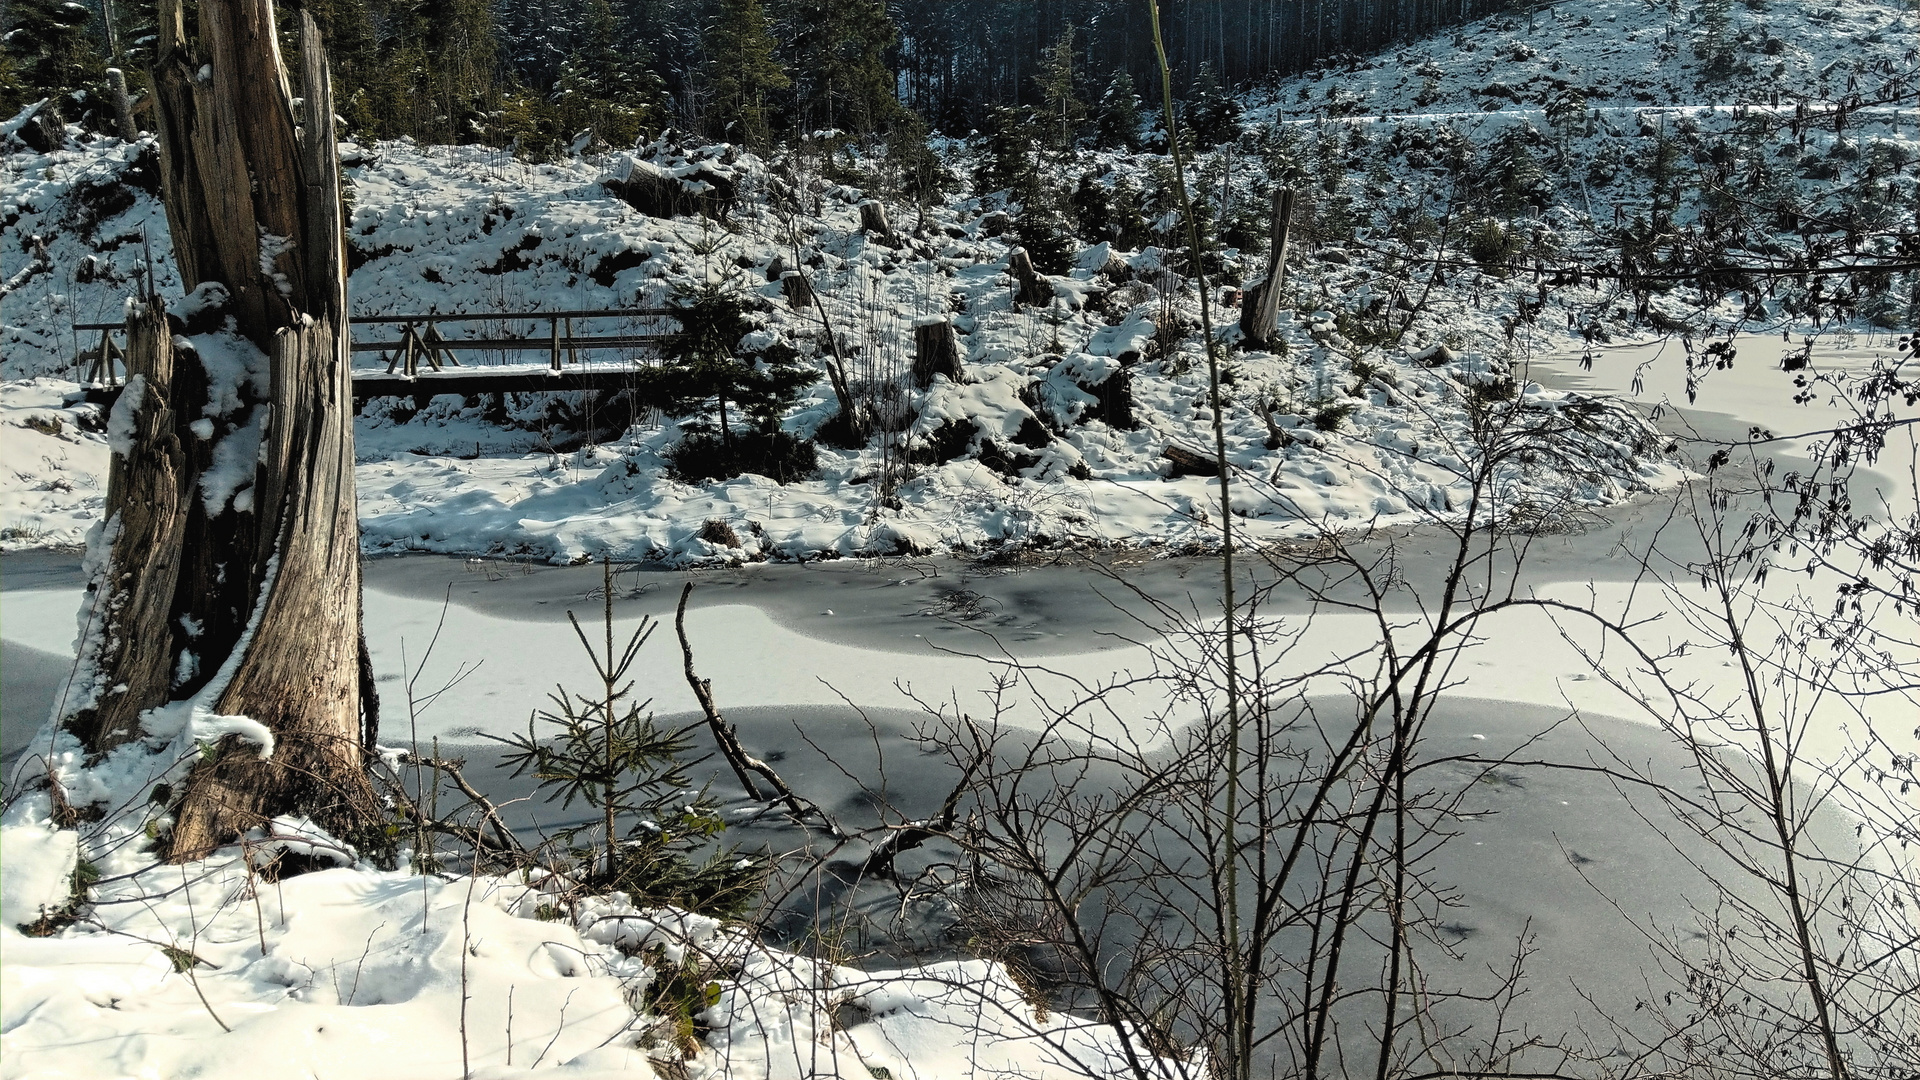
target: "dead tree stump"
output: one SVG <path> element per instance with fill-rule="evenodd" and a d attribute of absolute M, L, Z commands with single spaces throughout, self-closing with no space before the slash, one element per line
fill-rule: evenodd
<path fill-rule="evenodd" d="M 1050 282 L 1035 270 L 1028 252 L 1023 248 L 1015 248 L 1009 255 L 1008 272 L 1015 280 L 1017 288 L 1015 299 L 1018 303 L 1044 307 L 1050 305 L 1054 298 L 1054 293 Z"/>
<path fill-rule="evenodd" d="M 897 241 L 884 204 L 875 199 L 868 199 L 859 204 L 862 231 L 879 240 L 891 244 Z"/>
<path fill-rule="evenodd" d="M 1270 341 L 1276 329 L 1279 301 L 1285 278 L 1285 261 L 1295 194 L 1289 187 L 1275 190 L 1273 197 L 1272 240 L 1265 278 L 1246 291 L 1240 321 L 1243 338 L 1252 345 L 1263 346 Z"/>
<path fill-rule="evenodd" d="M 805 310 L 814 304 L 814 293 L 804 273 L 796 270 L 782 271 L 779 279 L 782 287 L 782 291 L 790 307 L 795 310 Z"/>
<path fill-rule="evenodd" d="M 199 482 L 224 434 L 208 438 L 187 428 L 207 404 L 208 374 L 189 353 L 174 350 L 174 329 L 152 296 L 130 316 L 127 364 L 141 385 L 122 396 L 132 436 L 115 448 L 109 482 L 110 518 L 91 591 L 100 619 L 81 646 L 96 662 L 96 678 L 69 703 L 68 724 L 96 754 L 130 741 L 142 710 L 191 699 L 196 715 L 245 717 L 263 726 L 270 740 L 223 734 L 176 788 L 168 850 L 175 860 L 197 859 L 279 814 L 305 813 L 329 830 L 351 830 L 381 813 L 363 766 L 376 720 L 362 628 L 343 232 L 333 102 L 318 27 L 302 13 L 306 123 L 297 125 L 280 59 L 271 0 L 200 0 L 196 35 L 187 34 L 180 0 L 162 0 L 154 78 L 165 207 L 184 287 L 221 298 L 240 335 L 262 351 L 270 379 L 266 399 L 243 402 L 237 426 L 266 423 L 250 485 L 220 502 L 203 498 Z M 263 235 L 285 239 L 263 248 Z"/>
<path fill-rule="evenodd" d="M 944 375 L 951 381 L 957 383 L 964 381 L 956 336 L 950 319 L 942 316 L 927 316 L 915 322 L 915 357 L 912 369 L 912 375 L 916 386 L 922 389 L 929 387 L 935 375 Z"/>

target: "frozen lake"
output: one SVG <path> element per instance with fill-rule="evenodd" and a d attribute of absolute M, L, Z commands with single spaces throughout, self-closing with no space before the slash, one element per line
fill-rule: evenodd
<path fill-rule="evenodd" d="M 752 753 L 768 758 L 802 794 L 858 823 L 926 815 L 953 781 L 952 766 L 915 746 L 916 698 L 985 716 L 984 687 L 1018 661 L 1026 679 L 999 707 L 1003 724 L 1036 729 L 1054 705 L 1115 676 L 1146 674 L 1169 645 L 1142 594 L 1175 606 L 1198 627 L 1217 625 L 1219 581 L 1215 562 L 1115 554 L 991 568 L 935 559 L 773 564 L 698 573 L 624 569 L 615 579 L 617 623 L 671 617 L 682 583 L 696 583 L 687 622 L 698 668 Z M 1653 810 L 1598 775 L 1517 766 L 1473 787 L 1470 815 L 1435 859 L 1435 874 L 1460 886 L 1449 975 L 1466 987 L 1528 935 L 1536 947 L 1525 1014 L 1547 1022 L 1579 1008 L 1574 988 L 1618 1001 L 1634 995 L 1649 955 L 1620 912 L 1678 925 L 1706 892 L 1697 849 L 1669 847 L 1639 815 Z M 521 730 L 555 684 L 584 688 L 592 673 L 564 618 L 599 619 L 601 570 L 404 555 L 366 562 L 366 621 L 383 699 L 383 744 L 441 738 L 444 751 L 471 759 L 470 777 L 505 800 L 527 791 L 488 767 L 496 751 L 476 736 Z M 1593 675 L 1578 646 L 1598 644 L 1577 624 L 1530 608 L 1485 619 L 1451 673 L 1457 684 L 1428 730 L 1432 753 L 1501 754 L 1527 743 L 1527 756 L 1565 763 L 1628 759 L 1675 783 L 1686 779 L 1670 741 L 1626 692 Z M 1674 522 L 1671 498 L 1643 497 L 1530 544 L 1523 568 L 1497 559 L 1480 584 L 1665 619 L 1667 640 L 1683 640 L 1688 627 L 1671 600 L 1637 582 L 1637 558 L 1656 537 L 1681 561 L 1700 550 Z M 4 638 L 4 749 L 10 763 L 29 748 L 67 670 L 82 582 L 72 553 L 30 552 L 0 556 L 0 638 Z M 1734 372 L 1716 372 L 1696 408 L 1667 412 L 1668 429 L 1728 440 L 1759 424 L 1777 432 L 1812 430 L 1841 416 L 1829 405 L 1793 406 L 1792 381 L 1761 340 L 1746 341 Z M 1311 627 L 1288 660 L 1303 670 L 1374 647 L 1380 627 L 1369 613 L 1312 609 L 1304 589 L 1287 586 L 1269 595 L 1259 616 L 1272 628 Z M 1649 404 L 1685 402 L 1676 364 L 1654 345 L 1600 353 L 1590 373 L 1566 357 L 1534 366 L 1534 378 L 1630 394 Z M 865 945 L 885 956 L 903 952 L 931 930 L 882 917 L 897 895 L 813 890 L 772 924 L 773 933 L 799 933 L 822 904 L 871 909 Z M 1443 534 L 1400 530 L 1364 542 L 1374 554 L 1392 546 L 1410 588 L 1387 605 L 1402 621 L 1411 618 L 1453 554 Z M 662 626 L 637 667 L 639 684 L 662 716 L 689 718 L 694 707 L 669 625 Z M 1116 692 L 1092 729 L 1119 734 L 1127 717 L 1181 712 L 1166 684 L 1147 679 Z M 1675 661 L 1675 670 L 1715 694 L 1736 691 L 1725 656 L 1701 648 Z M 549 806 L 519 801 L 509 812 L 528 835 L 568 820 Z M 422 695 L 465 670 L 465 676 L 409 725 L 406 682 L 411 667 Z M 1898 501 L 1912 492 L 1891 469 L 1861 477 L 1856 486 Z M 1846 734 L 1839 726 L 1808 741 L 1815 759 L 1842 752 Z M 1829 368 L 1862 364 L 1868 349 L 1814 355 Z M 1245 559 L 1246 586 L 1272 583 L 1275 569 Z M 742 840 L 780 843 L 781 829 L 748 830 Z M 1825 583 L 1774 582 L 1768 589 L 1819 591 Z M 1464 767 L 1452 779 L 1463 785 L 1481 779 Z M 420 661 L 445 616 L 430 662 Z"/>

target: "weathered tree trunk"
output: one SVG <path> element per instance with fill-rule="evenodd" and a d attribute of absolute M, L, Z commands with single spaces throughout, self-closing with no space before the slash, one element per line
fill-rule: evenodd
<path fill-rule="evenodd" d="M 166 312 L 150 302 L 129 317 L 128 382 L 113 410 L 110 429 L 114 434 L 103 539 L 109 546 L 109 559 L 96 573 L 92 618 L 93 668 L 99 673 L 91 693 L 83 688 L 79 706 L 66 723 L 95 752 L 105 752 L 137 736 L 140 712 L 169 698 L 178 659 L 169 626 L 182 569 L 182 550 L 195 484 L 195 471 L 183 448 L 192 436 L 180 430 L 196 410 L 174 410 L 175 355 Z"/>
<path fill-rule="evenodd" d="M 1028 252 L 1023 248 L 1016 248 L 1009 254 L 1008 271 L 1017 283 L 1016 302 L 1043 307 L 1052 304 L 1054 293 L 1051 284 L 1035 270 Z"/>
<path fill-rule="evenodd" d="M 803 272 L 796 270 L 786 270 L 781 273 L 779 280 L 785 297 L 793 310 L 804 310 L 812 306 L 814 302 L 813 290 Z"/>
<path fill-rule="evenodd" d="M 914 329 L 915 343 L 915 356 L 911 373 L 917 387 L 924 389 L 930 386 L 934 375 L 943 374 L 951 381 L 957 383 L 964 381 L 959 355 L 958 342 L 950 319 L 939 317 L 928 317 L 917 322 Z"/>
<path fill-rule="evenodd" d="M 346 337 L 334 320 L 303 316 L 276 337 L 272 354 L 274 423 L 265 444 L 256 496 L 281 512 L 273 543 L 262 547 L 275 553 L 245 651 L 214 711 L 222 715 L 245 715 L 267 725 L 277 743 L 270 760 L 234 747 L 191 773 L 172 837 L 176 855 L 194 858 L 265 817 L 297 807 L 336 823 L 351 820 L 371 805 L 362 766 L 360 702 L 360 565 L 353 467 L 351 386 L 341 347 Z"/>
<path fill-rule="evenodd" d="M 884 204 L 877 200 L 869 199 L 859 204 L 862 231 L 886 243 L 896 243 L 896 238 Z"/>
<path fill-rule="evenodd" d="M 118 68 L 108 68 L 106 72 L 115 116 L 116 134 L 125 141 L 131 142 L 138 138 L 138 131 L 132 116 L 132 105 L 127 88 L 124 73 Z"/>
<path fill-rule="evenodd" d="M 1243 303 L 1240 325 L 1245 341 L 1256 346 L 1265 346 L 1275 333 L 1281 291 L 1285 281 L 1285 259 L 1295 194 L 1289 187 L 1275 190 L 1273 197 L 1272 243 L 1265 278 L 1247 291 Z"/>
<path fill-rule="evenodd" d="M 143 385 L 126 393 L 110 480 L 106 554 L 94 582 L 96 679 L 68 723 L 96 753 L 110 750 L 136 736 L 142 711 L 175 700 L 194 700 L 196 715 L 248 716 L 272 733 L 272 750 L 226 734 L 187 777 L 174 807 L 173 858 L 195 859 L 277 814 L 302 811 L 332 829 L 352 828 L 376 807 L 362 763 L 373 720 L 362 629 L 342 220 L 330 85 L 315 23 L 303 12 L 305 128 L 297 127 L 277 45 L 271 0 L 200 0 L 198 34 L 190 48 L 178 0 L 163 3 L 154 83 L 166 207 L 183 283 L 189 291 L 216 282 L 240 333 L 264 352 L 271 385 L 267 400 L 244 404 L 233 427 L 265 428 L 251 488 L 224 503 L 202 497 L 201 480 L 219 438 L 190 428 L 208 403 L 208 374 L 172 345 L 174 331 L 155 297 L 130 317 L 128 363 Z"/>

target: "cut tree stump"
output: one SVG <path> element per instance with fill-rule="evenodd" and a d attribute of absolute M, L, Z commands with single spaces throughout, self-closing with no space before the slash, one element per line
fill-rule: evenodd
<path fill-rule="evenodd" d="M 1029 253 L 1023 248 L 1015 248 L 1010 254 L 1008 260 L 1008 273 L 1015 279 L 1017 290 L 1015 299 L 1018 303 L 1042 307 L 1050 305 L 1054 298 L 1054 292 L 1049 281 L 1034 269 Z"/>
<path fill-rule="evenodd" d="M 950 318 L 939 316 L 922 317 L 915 324 L 915 357 L 912 369 L 912 375 L 916 386 L 922 390 L 930 386 L 935 375 L 944 375 L 955 384 L 965 381 L 962 369 L 957 338 Z"/>
<path fill-rule="evenodd" d="M 132 142 L 138 138 L 138 130 L 133 119 L 132 108 L 124 74 L 120 68 L 107 68 L 106 73 L 115 119 L 116 133 L 123 141 Z"/>
<path fill-rule="evenodd" d="M 889 244 L 897 243 L 897 238 L 890 223 L 885 205 L 875 198 L 860 202 L 859 209 L 862 230 L 867 234 Z"/>
<path fill-rule="evenodd" d="M 1295 200 L 1294 190 L 1282 187 L 1273 193 L 1272 239 L 1265 278 L 1246 291 L 1239 324 L 1245 341 L 1257 347 L 1267 345 L 1275 334 L 1281 292 L 1285 282 L 1285 258 Z"/>
<path fill-rule="evenodd" d="M 813 291 L 804 273 L 797 270 L 788 270 L 782 272 L 779 278 L 783 293 L 791 309 L 802 310 L 812 307 L 814 300 Z"/>

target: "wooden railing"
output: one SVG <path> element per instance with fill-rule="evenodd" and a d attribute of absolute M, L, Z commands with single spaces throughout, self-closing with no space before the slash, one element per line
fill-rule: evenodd
<path fill-rule="evenodd" d="M 376 352 L 389 362 L 383 379 L 375 372 L 356 372 L 356 397 L 377 396 L 371 384 L 413 379 L 460 365 L 455 352 L 546 352 L 550 376 L 566 375 L 562 360 L 576 364 L 582 351 L 615 348 L 654 349 L 674 329 L 661 321 L 674 318 L 674 309 L 658 307 L 471 314 L 407 314 L 354 316 L 349 320 L 352 327 L 400 326 L 398 339 L 354 340 L 350 347 L 354 353 Z M 75 381 L 107 388 L 117 387 L 124 368 L 124 348 L 113 336 L 124 331 L 124 323 L 77 323 L 75 332 L 101 333 L 98 347 L 81 354 L 75 365 L 86 368 L 85 376 Z M 438 327 L 450 323 L 506 323 L 521 321 L 548 324 L 545 336 L 446 337 Z M 647 332 L 575 333 L 573 321 L 612 318 L 656 320 Z M 369 394 L 361 395 L 359 383 L 369 383 Z M 511 378 L 517 384 L 526 381 L 522 372 Z M 572 387 L 551 384 L 550 389 L 568 389 Z"/>

